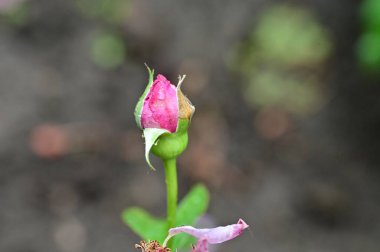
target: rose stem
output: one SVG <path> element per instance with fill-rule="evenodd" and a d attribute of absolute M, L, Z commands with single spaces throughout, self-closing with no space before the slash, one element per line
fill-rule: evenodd
<path fill-rule="evenodd" d="M 176 160 L 174 157 L 173 159 L 169 159 L 163 160 L 165 171 L 165 180 L 167 188 L 167 215 L 168 227 L 171 228 L 175 227 L 176 219 L 177 204 L 178 190 L 177 175 L 176 164 Z"/>

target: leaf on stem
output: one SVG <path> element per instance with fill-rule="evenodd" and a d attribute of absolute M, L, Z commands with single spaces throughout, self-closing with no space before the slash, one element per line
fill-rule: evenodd
<path fill-rule="evenodd" d="M 156 240 L 161 243 L 162 243 L 167 235 L 168 226 L 166 220 L 156 218 L 152 216 L 144 210 L 136 207 L 132 207 L 125 210 L 122 214 L 122 218 L 125 223 L 137 234 L 143 239 L 147 241 L 152 240 Z"/>

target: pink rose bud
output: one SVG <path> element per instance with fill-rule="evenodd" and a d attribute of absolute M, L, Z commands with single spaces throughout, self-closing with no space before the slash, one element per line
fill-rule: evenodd
<path fill-rule="evenodd" d="M 138 125 L 144 132 L 145 142 L 146 146 L 145 151 L 146 160 L 151 168 L 154 169 L 149 160 L 149 154 L 151 150 L 156 155 L 164 159 L 169 159 L 174 158 L 183 152 L 187 145 L 187 131 L 190 121 L 195 109 L 191 103 L 183 94 L 181 90 L 181 85 L 184 80 L 185 76 L 179 77 L 179 82 L 176 86 L 170 83 L 163 75 L 159 74 L 153 82 L 154 70 L 150 70 L 147 66 L 149 73 L 149 82 L 144 92 L 136 106 L 135 113 L 135 118 Z"/>
<path fill-rule="evenodd" d="M 198 238 L 198 242 L 196 246 L 192 252 L 208 252 L 207 244 L 216 244 L 224 242 L 232 239 L 242 234 L 243 230 L 249 227 L 242 219 L 239 219 L 236 225 L 235 224 L 208 229 L 198 229 L 191 226 L 183 226 L 169 229 L 169 234 L 165 241 L 163 246 L 167 246 L 166 245 L 170 238 L 178 234 L 182 233 L 186 233 Z"/>
<path fill-rule="evenodd" d="M 167 130 L 168 132 L 173 133 L 177 131 L 180 119 L 190 120 L 195 110 L 194 106 L 191 103 L 183 94 L 180 88 L 185 76 L 179 77 L 179 82 L 177 87 L 169 82 L 163 75 L 159 74 L 153 82 L 154 71 L 152 71 L 148 68 L 150 76 L 148 85 L 144 93 L 140 99 L 136 107 L 135 114 L 136 121 L 140 128 L 144 129 L 147 128 L 154 128 Z"/>
<path fill-rule="evenodd" d="M 159 74 L 150 89 L 150 90 L 145 98 L 141 115 L 141 124 L 142 128 L 158 128 L 165 129 L 172 133 L 176 131 L 178 123 L 179 107 L 176 87 L 167 80 L 163 75 Z"/>

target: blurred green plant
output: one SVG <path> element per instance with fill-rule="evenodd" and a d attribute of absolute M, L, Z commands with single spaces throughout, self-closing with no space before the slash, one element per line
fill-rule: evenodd
<path fill-rule="evenodd" d="M 85 16 L 91 18 L 97 18 L 102 20 L 108 23 L 115 24 L 119 24 L 125 20 L 128 15 L 130 11 L 130 0 L 76 0 L 76 5 L 79 11 Z"/>
<path fill-rule="evenodd" d="M 103 68 L 108 69 L 114 68 L 120 66 L 124 61 L 126 54 L 126 47 L 124 42 L 121 36 L 117 34 L 105 32 L 98 35 L 93 39 L 91 50 L 91 55 L 93 60 L 98 66 Z"/>
<path fill-rule="evenodd" d="M 28 3 L 27 3 L 23 0 L 15 0 L 17 1 L 7 0 L 9 1 L 4 1 L 4 3 L 0 4 L 0 20 L 2 19 L 3 20 L 7 23 L 14 26 L 23 26 L 27 21 L 30 9 Z"/>
<path fill-rule="evenodd" d="M 361 6 L 360 11 L 360 15 L 362 20 L 363 26 L 364 26 L 366 30 L 371 30 L 380 32 L 380 1 L 376 0 L 363 0 Z"/>
<path fill-rule="evenodd" d="M 357 56 L 360 64 L 365 70 L 374 72 L 380 70 L 380 0 L 363 0 L 360 10 L 360 16 L 362 24 L 363 29 L 363 33 L 359 38 L 357 46 Z"/>
<path fill-rule="evenodd" d="M 241 43 L 234 53 L 230 66 L 244 77 L 246 84 L 242 90 L 244 96 L 248 104 L 254 107 L 277 106 L 297 115 L 306 115 L 319 109 L 323 103 L 324 97 L 318 78 L 318 73 L 329 56 L 332 49 L 332 44 L 328 33 L 306 9 L 284 5 L 277 5 L 264 12 L 259 19 L 255 28 L 251 33 L 248 40 Z"/>
<path fill-rule="evenodd" d="M 321 63 L 329 53 L 331 49 L 331 44 L 325 29 L 304 9 L 285 6 L 279 6 L 271 9 L 266 12 L 261 19 L 257 27 L 254 31 L 251 37 L 256 45 L 256 49 L 265 59 L 274 61 L 277 63 L 290 66 L 295 65 L 312 64 L 312 65 Z"/>
<path fill-rule="evenodd" d="M 243 89 L 244 96 L 249 105 L 256 107 L 277 106 L 282 108 L 293 114 L 304 115 L 310 114 L 318 109 L 323 101 L 323 96 L 321 92 L 318 88 L 318 82 L 311 77 L 303 75 L 295 75 L 288 73 L 284 73 L 275 68 L 271 69 L 264 69 L 251 76 L 249 84 Z"/>

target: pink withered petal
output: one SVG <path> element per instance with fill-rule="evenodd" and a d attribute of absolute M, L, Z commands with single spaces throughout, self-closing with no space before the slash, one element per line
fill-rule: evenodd
<path fill-rule="evenodd" d="M 207 239 L 200 239 L 197 244 L 196 247 L 193 248 L 192 252 L 208 252 L 207 241 Z"/>
<path fill-rule="evenodd" d="M 176 131 L 178 123 L 179 108 L 178 104 L 178 100 L 176 87 L 167 80 L 164 76 L 159 74 L 153 83 L 151 88 L 144 101 L 141 117 L 141 124 L 143 128 L 159 128 L 168 130 L 172 133 Z"/>
<path fill-rule="evenodd" d="M 198 229 L 191 226 L 183 226 L 175 228 L 171 228 L 169 231 L 169 236 L 165 239 L 164 246 L 168 240 L 175 235 L 181 233 L 186 233 L 198 238 L 198 245 L 194 248 L 193 252 L 207 252 L 207 244 L 216 244 L 224 242 L 232 239 L 240 235 L 243 231 L 245 229 L 249 227 L 242 219 L 238 219 L 240 220 L 235 224 L 213 228 L 207 229 Z"/>

